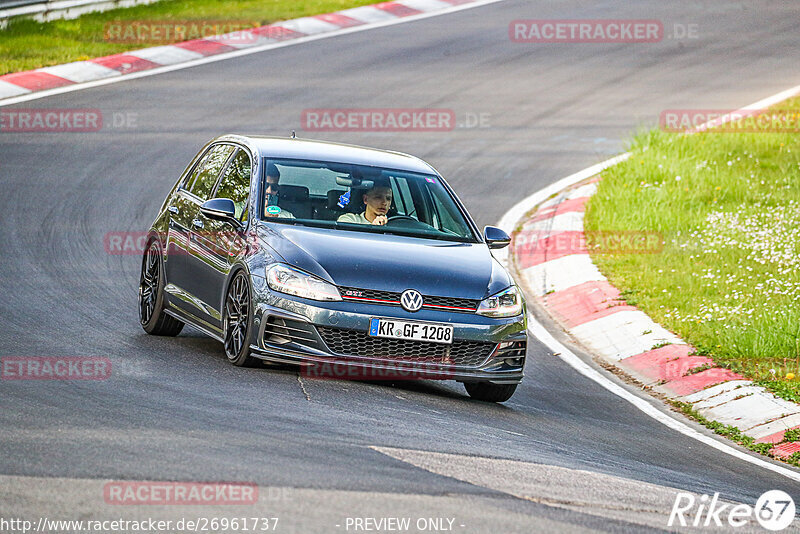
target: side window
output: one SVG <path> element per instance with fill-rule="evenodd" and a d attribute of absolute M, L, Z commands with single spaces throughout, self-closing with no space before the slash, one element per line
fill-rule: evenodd
<path fill-rule="evenodd" d="M 318 169 L 306 169 L 299 167 L 288 166 L 280 164 L 275 165 L 281 173 L 280 182 L 281 186 L 297 186 L 309 188 L 309 195 L 322 197 L 326 195 L 329 190 L 343 188 L 336 183 L 336 177 L 343 175 L 334 171 Z"/>
<path fill-rule="evenodd" d="M 462 218 L 455 215 L 456 206 L 452 202 L 444 202 L 442 198 L 447 193 L 442 189 L 433 189 L 431 192 L 434 208 L 434 221 L 432 225 L 440 230 L 453 232 L 459 235 L 469 235 L 470 231 L 468 227 L 462 222 Z"/>
<path fill-rule="evenodd" d="M 200 159 L 192 172 L 187 178 L 181 188 L 190 191 L 193 184 L 197 178 L 198 174 L 200 173 L 204 166 L 205 162 L 208 158 L 210 152 L 206 152 Z"/>
<path fill-rule="evenodd" d="M 228 198 L 234 201 L 236 208 L 236 218 L 242 220 L 246 219 L 246 211 L 247 201 L 249 194 L 251 179 L 251 162 L 248 153 L 244 150 L 240 149 L 235 156 L 222 177 L 219 185 L 214 196 L 218 198 Z"/>
<path fill-rule="evenodd" d="M 392 177 L 391 180 L 393 182 L 395 194 L 394 202 L 397 209 L 398 215 L 415 216 L 415 211 L 412 196 L 409 187 L 407 179 L 399 177 Z"/>
<path fill-rule="evenodd" d="M 208 154 L 190 179 L 186 189 L 198 197 L 203 200 L 207 200 L 213 188 L 219 174 L 225 163 L 235 148 L 230 145 L 217 145 Z"/>

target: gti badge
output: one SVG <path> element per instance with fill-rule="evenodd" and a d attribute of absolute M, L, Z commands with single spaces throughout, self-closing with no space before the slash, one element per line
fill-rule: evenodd
<path fill-rule="evenodd" d="M 419 310 L 423 305 L 423 297 L 418 291 L 414 290 L 405 290 L 401 295 L 400 302 L 403 309 L 410 312 L 415 312 Z"/>

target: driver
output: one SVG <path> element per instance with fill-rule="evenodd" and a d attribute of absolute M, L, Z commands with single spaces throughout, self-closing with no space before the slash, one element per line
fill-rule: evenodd
<path fill-rule="evenodd" d="M 336 221 L 340 222 L 379 225 L 385 225 L 388 219 L 387 214 L 391 206 L 392 200 L 392 190 L 388 181 L 382 180 L 376 180 L 372 188 L 367 191 L 363 194 L 363 201 L 366 207 L 364 212 L 359 214 L 353 213 L 347 213 L 340 216 Z"/>
<path fill-rule="evenodd" d="M 282 209 L 278 206 L 280 185 L 279 186 L 280 172 L 274 164 L 270 163 L 267 169 L 267 174 L 265 183 L 264 206 L 264 217 L 291 218 L 295 217 L 290 211 Z"/>

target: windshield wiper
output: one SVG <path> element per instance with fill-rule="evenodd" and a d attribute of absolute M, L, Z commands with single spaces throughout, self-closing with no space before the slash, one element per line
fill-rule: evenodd
<path fill-rule="evenodd" d="M 461 243 L 470 242 L 468 239 L 461 236 L 453 235 L 448 235 L 425 233 L 418 233 L 404 232 L 391 229 L 378 228 L 375 231 L 379 233 L 387 234 L 405 237 L 411 237 L 425 239 L 430 239 L 451 242 L 456 242 Z"/>

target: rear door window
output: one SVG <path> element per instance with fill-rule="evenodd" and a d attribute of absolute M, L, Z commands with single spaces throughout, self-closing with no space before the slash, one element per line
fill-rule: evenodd
<path fill-rule="evenodd" d="M 240 220 L 244 220 L 246 213 L 247 200 L 249 196 L 250 185 L 251 181 L 251 161 L 247 152 L 240 148 L 228 166 L 223 175 L 216 191 L 213 197 L 220 198 L 227 198 L 233 200 L 236 208 L 235 217 Z"/>

